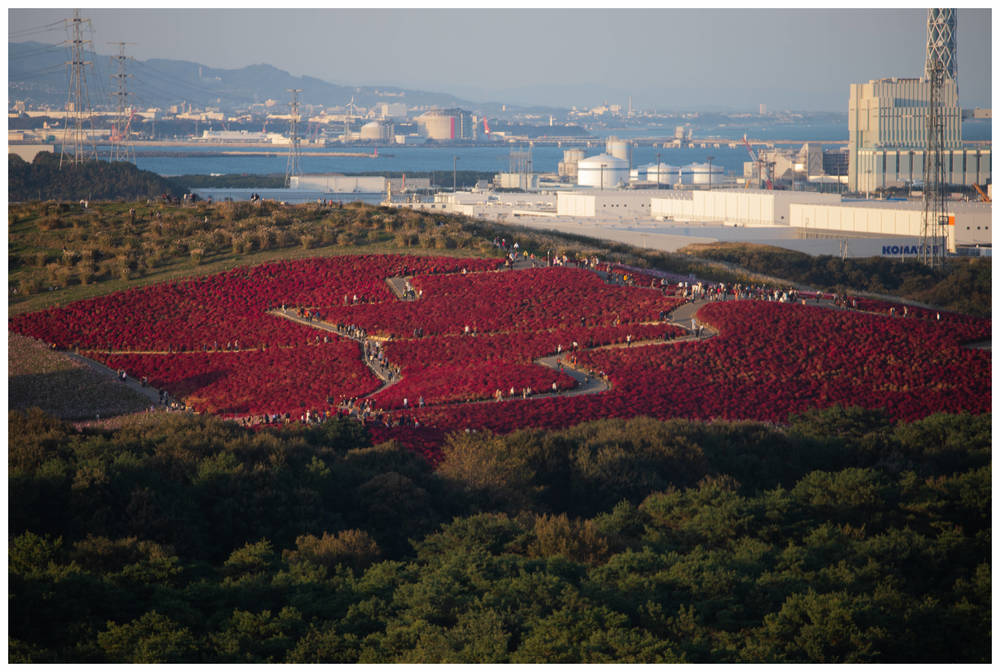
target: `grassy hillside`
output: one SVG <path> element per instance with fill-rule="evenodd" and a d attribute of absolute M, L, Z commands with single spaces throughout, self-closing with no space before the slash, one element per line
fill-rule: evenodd
<path fill-rule="evenodd" d="M 944 269 L 933 269 L 915 260 L 897 260 L 879 257 L 858 259 L 827 256 L 815 256 L 775 247 L 745 243 L 714 243 L 693 245 L 683 248 L 681 252 L 697 258 L 732 264 L 750 271 L 778 277 L 827 291 L 849 291 L 890 295 L 936 306 L 954 311 L 979 315 L 991 315 L 991 261 L 987 258 L 951 259 Z"/>
<path fill-rule="evenodd" d="M 257 205 L 248 202 L 186 205 L 168 205 L 156 202 L 100 202 L 85 208 L 81 204 L 39 203 L 9 206 L 9 310 L 16 314 L 136 286 L 223 271 L 237 266 L 304 257 L 387 252 L 469 256 L 491 256 L 497 253 L 492 243 L 465 230 L 459 219 L 350 203 L 342 207 L 311 204 L 288 206 L 267 202 Z"/>

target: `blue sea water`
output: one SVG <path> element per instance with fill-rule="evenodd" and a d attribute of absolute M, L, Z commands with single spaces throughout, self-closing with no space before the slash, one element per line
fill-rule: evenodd
<path fill-rule="evenodd" d="M 317 152 L 369 152 L 370 148 L 329 148 L 318 150 L 304 148 L 301 153 L 300 173 L 357 173 L 450 171 L 454 169 L 496 173 L 512 170 L 511 151 L 529 149 L 528 145 L 496 144 L 476 146 L 396 145 L 379 147 L 378 157 L 317 156 Z M 287 156 L 280 147 L 272 155 L 212 156 L 219 148 L 148 146 L 138 149 L 137 167 L 167 176 L 190 174 L 256 175 L 284 175 L 287 167 Z M 817 141 L 828 147 L 843 146 L 848 136 L 846 124 L 820 124 L 800 123 L 744 128 L 733 125 L 694 128 L 694 141 L 707 137 L 721 137 L 738 141 L 746 132 L 753 141 L 783 140 Z M 713 165 L 721 168 L 728 174 L 742 174 L 744 162 L 749 160 L 746 150 L 740 143 L 734 149 L 725 144 L 719 146 L 674 148 L 653 147 L 649 142 L 638 142 L 633 149 L 632 166 L 655 163 L 658 155 L 662 162 L 677 166 L 706 162 L 711 155 Z M 537 145 L 531 148 L 532 170 L 536 172 L 555 172 L 566 148 L 582 147 L 588 157 L 604 151 L 603 141 L 593 141 L 589 144 Z M 970 120 L 963 123 L 963 137 L 967 140 L 990 140 L 992 127 L 990 120 Z M 663 128 L 622 131 L 609 129 L 606 134 L 635 138 L 670 137 Z M 141 156 L 142 151 L 155 149 L 160 156 Z M 225 151 L 239 151 L 236 147 L 226 146 Z"/>

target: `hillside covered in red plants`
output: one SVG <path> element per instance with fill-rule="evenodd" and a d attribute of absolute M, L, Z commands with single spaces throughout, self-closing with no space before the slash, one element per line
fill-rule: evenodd
<path fill-rule="evenodd" d="M 988 412 L 991 403 L 990 352 L 963 347 L 965 343 L 990 338 L 991 321 L 869 301 L 853 302 L 847 309 L 756 300 L 713 301 L 700 307 L 696 319 L 718 333 L 711 338 L 673 340 L 687 333 L 664 318 L 686 300 L 673 296 L 673 288 L 612 285 L 590 270 L 558 267 L 501 271 L 497 260 L 394 256 L 344 257 L 267 264 L 196 279 L 122 292 L 11 319 L 9 328 L 61 348 L 72 348 L 184 399 L 195 410 L 229 415 L 327 413 L 345 409 L 344 401 L 366 398 L 365 417 L 383 433 L 429 454 L 448 431 L 486 428 L 502 432 L 521 427 L 556 428 L 604 417 L 717 418 L 786 422 L 791 414 L 837 405 L 882 409 L 895 419 L 913 420 L 938 412 Z M 360 342 L 268 313 L 278 307 L 295 308 L 330 327 L 375 339 L 397 376 L 387 387 L 365 365 Z M 566 373 L 534 363 L 538 358 L 557 354 L 566 365 L 608 381 L 611 388 L 593 395 L 531 397 L 526 394 L 570 390 L 578 383 Z M 405 302 L 393 295 L 386 278 L 407 276 L 417 298 Z"/>

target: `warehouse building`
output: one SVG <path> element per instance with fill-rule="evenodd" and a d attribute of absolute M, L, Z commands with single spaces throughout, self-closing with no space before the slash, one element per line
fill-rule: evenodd
<path fill-rule="evenodd" d="M 431 190 L 430 178 L 388 178 L 381 176 L 353 176 L 338 174 L 306 174 L 308 175 L 292 176 L 290 182 L 290 188 L 300 190 L 339 194 L 364 193 L 385 193 L 390 187 L 393 194 Z"/>
<path fill-rule="evenodd" d="M 617 190 L 608 189 L 604 190 L 560 192 L 556 194 L 556 215 L 567 217 L 599 217 L 603 219 L 648 219 L 650 215 L 650 192 L 641 191 Z"/>
<path fill-rule="evenodd" d="M 650 213 L 653 218 L 664 220 L 691 221 L 719 221 L 730 225 L 751 226 L 788 226 L 790 221 L 790 208 L 793 203 L 839 204 L 841 199 L 839 195 L 822 193 L 767 190 L 698 190 L 694 191 L 674 191 L 663 194 L 657 193 L 651 198 Z"/>
<path fill-rule="evenodd" d="M 794 203 L 789 208 L 789 224 L 806 232 L 841 237 L 846 233 L 853 237 L 874 237 L 897 236 L 909 237 L 919 240 L 923 232 L 924 214 L 922 204 L 914 202 L 868 201 L 864 202 L 846 202 L 834 205 L 815 203 Z M 948 207 L 947 245 L 949 252 L 958 252 L 972 248 L 991 248 L 991 205 L 982 203 L 950 203 Z M 894 253 L 891 248 L 882 256 L 918 256 L 901 247 Z"/>

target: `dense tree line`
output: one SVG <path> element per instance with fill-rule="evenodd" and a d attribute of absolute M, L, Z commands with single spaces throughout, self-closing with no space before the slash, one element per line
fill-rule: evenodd
<path fill-rule="evenodd" d="M 65 164 L 60 168 L 60 157 L 50 152 L 40 152 L 30 164 L 15 154 L 9 154 L 8 181 L 8 199 L 12 202 L 41 200 L 95 200 L 155 198 L 165 194 L 179 197 L 183 192 L 166 179 L 152 172 L 140 170 L 132 163 L 89 160 L 77 165 Z"/>
<path fill-rule="evenodd" d="M 731 263 L 755 273 L 767 274 L 827 291 L 852 291 L 892 295 L 927 303 L 959 312 L 989 316 L 991 309 L 991 260 L 979 258 L 953 259 L 945 268 L 932 268 L 915 260 L 898 260 L 881 257 L 843 259 L 827 255 L 814 256 L 794 251 L 764 245 L 723 243 L 686 248 L 691 254 L 701 258 Z"/>
<path fill-rule="evenodd" d="M 392 443 L 373 446 L 363 426 L 344 420 L 256 432 L 209 417 L 167 416 L 110 430 L 78 430 L 37 412 L 12 412 L 9 421 L 9 657 L 16 662 L 980 662 L 990 661 L 990 416 L 933 416 L 915 423 L 890 423 L 878 412 L 835 408 L 791 419 L 787 427 L 756 423 L 606 420 L 557 431 L 521 430 L 504 436 L 465 432 L 449 437 L 437 468 Z"/>

